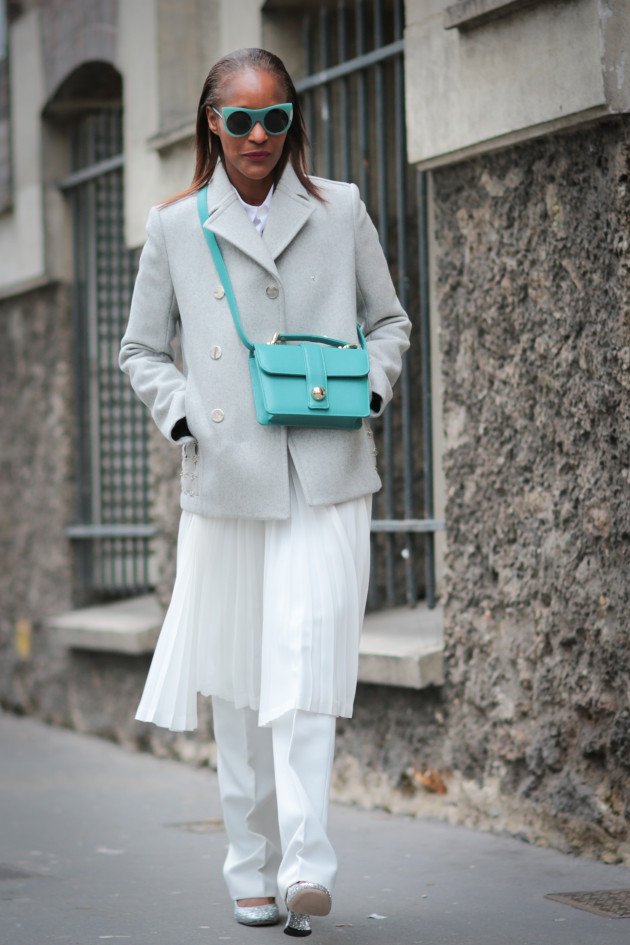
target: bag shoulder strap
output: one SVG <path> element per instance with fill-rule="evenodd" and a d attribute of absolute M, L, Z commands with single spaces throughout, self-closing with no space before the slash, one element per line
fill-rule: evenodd
<path fill-rule="evenodd" d="M 236 299 L 230 277 L 219 246 L 215 234 L 204 225 L 209 216 L 207 206 L 207 184 L 197 192 L 197 208 L 203 231 L 219 277 L 224 289 L 236 330 L 243 344 L 253 353 L 255 346 L 246 335 L 241 322 Z M 303 341 L 331 345 L 338 348 L 353 347 L 340 340 L 316 335 L 294 335 L 277 333 L 275 343 L 282 343 L 286 341 Z M 357 324 L 357 334 L 360 348 L 366 349 L 366 341 L 359 324 Z"/>
<path fill-rule="evenodd" d="M 215 234 L 204 225 L 208 218 L 207 199 L 207 185 L 197 192 L 197 208 L 203 231 L 211 253 L 219 278 L 223 286 L 230 309 L 236 330 L 242 342 L 250 351 L 254 351 L 254 346 L 245 333 L 241 322 L 236 299 L 230 277 L 219 246 Z"/>

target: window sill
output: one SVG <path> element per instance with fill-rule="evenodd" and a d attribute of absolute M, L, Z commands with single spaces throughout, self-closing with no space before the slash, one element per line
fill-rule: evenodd
<path fill-rule="evenodd" d="M 413 609 L 403 607 L 369 614 L 365 618 L 359 653 L 359 682 L 417 689 L 444 684 L 442 608 L 428 609 L 424 603 Z M 135 654 L 153 653 L 164 615 L 155 595 L 150 594 L 117 602 L 69 611 L 47 619 L 47 627 L 55 633 L 59 642 L 69 648 Z"/>
<path fill-rule="evenodd" d="M 140 655 L 153 652 L 163 620 L 164 615 L 155 595 L 151 594 L 119 601 L 65 612 L 47 619 L 46 625 L 56 636 L 59 642 L 66 647 Z"/>
<path fill-rule="evenodd" d="M 443 25 L 446 30 L 455 28 L 461 30 L 470 29 L 522 10 L 541 2 L 538 0 L 459 0 L 446 8 L 443 15 Z"/>
<path fill-rule="evenodd" d="M 162 130 L 148 139 L 147 143 L 150 149 L 160 153 L 162 153 L 173 147 L 188 143 L 195 138 L 195 119 L 194 116 L 185 121 L 181 124 Z"/>
<path fill-rule="evenodd" d="M 430 609 L 422 602 L 413 609 L 404 607 L 372 613 L 366 616 L 360 644 L 359 667 L 359 682 L 418 689 L 433 685 L 438 686 L 444 684 L 443 645 L 443 613 L 440 607 Z"/>

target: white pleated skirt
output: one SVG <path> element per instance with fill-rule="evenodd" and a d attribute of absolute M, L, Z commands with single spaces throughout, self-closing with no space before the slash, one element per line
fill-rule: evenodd
<path fill-rule="evenodd" d="M 290 462 L 290 517 L 286 520 L 259 520 L 228 518 L 208 518 L 182 509 L 179 526 L 175 583 L 135 718 L 176 731 L 197 729 L 197 693 L 217 696 L 238 706 L 258 710 L 261 727 L 293 708 L 347 717 L 352 715 L 357 680 L 359 643 L 369 582 L 371 495 L 330 506 L 312 507 L 306 503 L 295 468 Z"/>

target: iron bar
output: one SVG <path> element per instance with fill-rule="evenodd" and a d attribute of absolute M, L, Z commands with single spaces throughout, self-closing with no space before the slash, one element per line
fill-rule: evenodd
<path fill-rule="evenodd" d="M 373 532 L 410 533 L 432 533 L 445 528 L 445 524 L 443 520 L 435 519 L 415 519 L 372 519 L 371 527 Z"/>
<path fill-rule="evenodd" d="M 314 103 L 314 90 L 306 91 L 304 96 L 305 110 L 304 118 L 308 129 L 311 160 L 311 164 L 316 163 L 316 127 Z M 310 14 L 305 14 L 302 21 L 302 36 L 305 64 L 305 68 L 308 75 L 315 69 L 312 51 L 312 19 Z"/>
<path fill-rule="evenodd" d="M 77 524 L 68 526 L 64 529 L 65 533 L 70 539 L 116 538 L 123 538 L 146 539 L 158 534 L 157 526 L 149 524 Z"/>
<path fill-rule="evenodd" d="M 430 349 L 430 322 L 428 300 L 429 289 L 427 187 L 426 172 L 417 171 L 418 236 L 420 301 L 420 338 L 422 409 L 422 427 L 424 478 L 424 514 L 431 519 L 434 513 L 434 491 L 432 446 L 433 442 L 432 423 L 432 403 Z M 435 550 L 433 534 L 427 533 L 425 540 L 425 573 L 427 606 L 434 609 L 436 602 L 435 571 Z"/>
<path fill-rule="evenodd" d="M 377 203 L 377 220 L 380 243 L 386 257 L 390 259 L 387 157 L 388 131 L 386 125 L 385 79 L 383 62 L 379 61 L 372 65 L 375 85 L 375 112 L 376 164 L 375 168 Z M 385 412 L 382 419 L 385 514 L 388 519 L 395 518 L 394 474 L 395 466 L 393 429 L 394 416 L 391 408 Z M 387 604 L 392 607 L 396 602 L 396 569 L 395 565 L 396 547 L 394 535 L 389 533 L 387 539 L 385 578 Z M 373 0 L 373 41 L 375 49 L 383 48 L 383 17 L 382 0 Z"/>
<path fill-rule="evenodd" d="M 98 161 L 76 171 L 72 172 L 57 182 L 58 188 L 63 191 L 72 189 L 106 174 L 124 167 L 124 154 L 119 154 L 112 157 Z"/>
<path fill-rule="evenodd" d="M 358 115 L 359 187 L 363 201 L 369 208 L 370 204 L 369 171 L 369 142 L 367 118 L 367 76 L 365 68 L 353 69 L 357 76 L 357 111 Z M 365 61 L 365 9 L 363 0 L 356 0 L 355 9 L 355 28 L 357 55 L 351 62 Z"/>
<path fill-rule="evenodd" d="M 341 63 L 336 66 L 324 69 L 295 83 L 296 89 L 300 93 L 316 88 L 324 84 L 332 82 L 345 76 L 349 76 L 359 71 L 364 70 L 375 64 L 386 61 L 404 52 L 404 40 L 400 39 L 373 51 L 359 55 L 345 63 Z M 357 7 L 363 7 L 361 0 L 357 0 Z M 357 45 L 359 42 L 359 35 L 357 31 Z"/>
<path fill-rule="evenodd" d="M 408 252 L 406 219 L 407 199 L 406 177 L 407 173 L 404 101 L 404 78 L 402 57 L 394 59 L 394 95 L 395 109 L 394 120 L 397 238 L 398 278 L 397 290 L 401 305 L 407 311 L 409 302 L 407 257 Z M 404 516 L 407 520 L 413 518 L 415 508 L 413 454 L 413 431 L 410 387 L 411 383 L 409 361 L 406 357 L 403 361 L 400 382 L 402 439 L 403 491 Z M 409 553 L 404 560 L 406 592 L 406 599 L 409 606 L 415 606 L 418 596 L 416 573 L 416 559 L 417 549 L 413 533 L 408 536 Z M 394 11 L 394 34 L 396 38 L 402 35 L 402 0 L 396 0 Z M 412 312 L 410 316 L 414 321 Z"/>
<path fill-rule="evenodd" d="M 339 124 L 339 141 L 341 161 L 341 179 L 348 182 L 351 176 L 350 163 L 350 119 L 349 96 L 349 77 L 342 77 L 340 81 L 340 106 L 341 120 Z M 347 11 L 346 0 L 339 0 L 337 11 L 338 41 L 338 58 L 340 62 L 345 61 L 348 55 L 347 30 Z"/>
<path fill-rule="evenodd" d="M 334 178 L 332 140 L 332 132 L 330 114 L 330 89 L 328 84 L 322 84 L 320 89 L 321 105 L 320 111 L 322 124 L 324 175 L 329 178 Z M 325 70 L 328 63 L 328 15 L 326 7 L 322 5 L 319 15 L 319 59 L 320 69 Z"/>
<path fill-rule="evenodd" d="M 98 237 L 95 226 L 90 225 L 88 221 L 97 219 L 97 209 L 95 195 L 95 178 L 86 184 L 85 193 L 87 208 L 85 219 L 85 240 L 84 273 L 86 292 L 84 316 L 87 334 L 87 360 L 89 368 L 88 398 L 89 420 L 89 439 L 86 445 L 90 461 L 90 521 L 101 522 L 102 508 L 101 493 L 102 477 L 100 447 L 101 443 L 99 389 L 100 385 L 97 288 L 98 272 L 96 261 L 96 245 Z M 102 549 L 97 548 L 99 572 L 99 579 L 102 583 L 105 579 Z"/>
<path fill-rule="evenodd" d="M 84 360 L 80 355 L 84 347 L 83 302 L 83 280 L 81 276 L 80 261 L 82 253 L 82 231 L 83 215 L 81 211 L 81 194 L 78 190 L 74 195 L 71 203 L 73 255 L 75 266 L 72 295 L 72 312 L 73 334 L 77 356 L 75 362 L 75 395 L 77 408 L 76 413 L 75 464 L 77 488 L 76 493 L 76 516 L 82 520 L 86 517 L 89 503 L 89 476 L 86 467 L 86 454 L 82 446 L 89 434 L 85 406 L 87 402 L 87 389 Z M 78 579 L 81 587 L 86 587 L 90 584 L 91 552 L 77 558 Z M 73 160 L 77 160 L 79 144 L 75 131 L 72 141 Z"/>

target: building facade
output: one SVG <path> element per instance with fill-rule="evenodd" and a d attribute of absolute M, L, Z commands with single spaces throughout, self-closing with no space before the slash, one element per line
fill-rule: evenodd
<path fill-rule="evenodd" d="M 192 174 L 194 115 L 203 79 L 217 57 L 238 46 L 262 45 L 282 55 L 303 96 L 316 174 L 357 181 L 379 230 L 399 293 L 414 323 L 414 341 L 394 403 L 375 431 L 386 486 L 375 502 L 372 581 L 354 718 L 339 721 L 335 792 L 340 798 L 523 834 L 533 841 L 629 863 L 630 671 L 630 408 L 629 263 L 630 31 L 625 0 L 419 0 L 305 4 L 287 0 L 133 0 L 6 2 L 0 24 L 0 410 L 3 422 L 0 700 L 4 707 L 150 750 L 213 764 L 211 718 L 202 699 L 199 732 L 182 736 L 137 723 L 133 717 L 174 575 L 181 457 L 154 428 L 117 367 L 117 357 L 149 207 L 189 184 Z"/>

